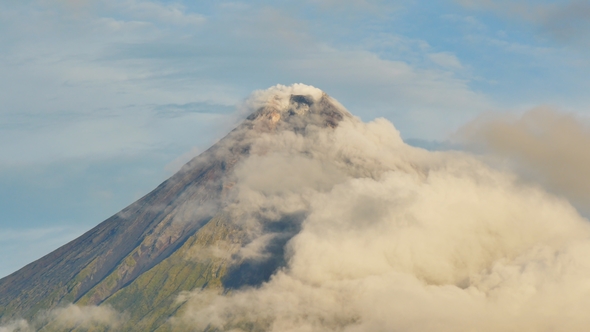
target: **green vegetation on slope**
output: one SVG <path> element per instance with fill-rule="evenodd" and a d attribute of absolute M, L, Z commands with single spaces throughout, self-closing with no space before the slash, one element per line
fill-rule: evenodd
<path fill-rule="evenodd" d="M 231 261 L 228 253 L 235 252 L 240 246 L 245 236 L 237 227 L 230 223 L 224 215 L 220 215 L 213 218 L 195 234 L 188 239 L 179 249 L 170 256 L 104 301 L 101 305 L 108 305 L 125 315 L 125 322 L 120 326 L 115 327 L 117 331 L 166 331 L 172 328 L 167 322 L 168 318 L 174 316 L 183 304 L 177 301 L 179 293 L 204 288 L 223 288 L 221 281 L 227 270 Z M 101 282 L 76 303 L 84 306 L 103 287 Z M 102 282 L 112 284 L 117 278 L 117 270 Z M 133 259 L 131 254 L 124 260 L 124 264 L 132 264 Z M 75 331 L 86 331 L 81 328 Z"/>

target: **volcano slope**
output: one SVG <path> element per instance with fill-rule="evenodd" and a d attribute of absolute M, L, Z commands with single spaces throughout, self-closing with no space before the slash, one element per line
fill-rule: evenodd
<path fill-rule="evenodd" d="M 197 288 L 216 287 L 235 289 L 247 285 L 261 285 L 284 262 L 283 248 L 288 239 L 295 233 L 303 215 L 298 211 L 263 226 L 263 230 L 249 230 L 229 219 L 236 218 L 231 212 L 237 198 L 232 189 L 235 185 L 234 166 L 249 156 L 254 140 L 278 131 L 287 131 L 302 134 L 310 127 L 335 128 L 343 118 L 351 118 L 350 114 L 324 93 L 316 89 L 298 86 L 293 88 L 310 94 L 298 95 L 277 90 L 272 96 L 264 94 L 251 101 L 248 106 L 258 108 L 242 124 L 208 150 L 185 165 L 181 170 L 150 193 L 73 241 L 16 272 L 0 280 L 0 316 L 4 322 L 14 318 L 32 319 L 41 312 L 73 303 L 84 305 L 109 305 L 126 311 L 126 324 L 116 328 L 145 331 L 157 329 L 178 307 L 174 302 L 179 293 Z M 251 242 L 252 231 L 273 233 L 273 239 L 264 244 L 268 258 L 232 258 L 233 251 Z"/>
<path fill-rule="evenodd" d="M 464 331 L 587 331 L 590 319 L 584 309 L 590 305 L 590 226 L 567 201 L 549 194 L 537 186 L 527 185 L 509 173 L 492 169 L 468 154 L 457 152 L 431 152 L 406 145 L 393 125 L 382 118 L 364 124 L 319 89 L 303 85 L 279 86 L 257 92 L 244 104 L 253 113 L 229 134 L 149 194 L 75 240 L 0 281 L 0 331 Z"/>

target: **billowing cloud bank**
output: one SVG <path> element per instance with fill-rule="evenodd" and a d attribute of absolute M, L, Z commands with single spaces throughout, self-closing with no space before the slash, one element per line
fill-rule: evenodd
<path fill-rule="evenodd" d="M 458 133 L 455 138 L 469 147 L 489 153 L 500 158 L 526 179 L 542 184 L 550 191 L 565 197 L 586 215 L 590 217 L 590 124 L 588 120 L 571 114 L 560 113 L 553 109 L 546 107 L 540 107 L 529 111 L 517 118 L 506 115 L 500 116 L 483 116 L 464 126 Z"/>
<path fill-rule="evenodd" d="M 182 316 L 172 322 L 195 329 L 293 331 L 587 331 L 590 321 L 590 226 L 566 200 L 548 193 L 539 186 L 523 183 L 513 174 L 493 169 L 466 153 L 452 152 L 431 152 L 405 145 L 393 125 L 382 118 L 366 124 L 353 117 L 345 117 L 335 129 L 307 126 L 305 131 L 280 130 L 260 133 L 254 137 L 250 157 L 239 166 L 235 175 L 237 203 L 230 207 L 237 221 L 249 229 L 254 240 L 240 252 L 247 257 L 264 257 L 264 245 L 282 234 L 268 225 L 284 221 L 286 216 L 303 215 L 296 235 L 286 245 L 287 264 L 260 287 L 232 291 L 224 294 L 209 290 L 183 294 L 178 300 L 186 303 Z M 299 91 L 310 87 L 274 87 L 262 95 L 275 94 L 272 104 L 282 115 L 288 105 L 287 95 L 313 93 Z"/>
<path fill-rule="evenodd" d="M 244 105 L 247 112 L 262 108 L 264 112 L 251 126 L 240 127 L 239 140 L 222 144 L 248 146 L 249 156 L 238 162 L 234 172 L 226 182 L 228 189 L 223 213 L 248 235 L 245 244 L 218 242 L 190 251 L 187 260 L 212 256 L 228 260 L 262 262 L 284 254 L 285 263 L 264 283 L 251 287 L 197 290 L 179 295 L 177 301 L 184 304 L 169 324 L 178 330 L 215 331 L 400 331 L 404 332 L 447 331 L 588 331 L 590 320 L 590 223 L 569 203 L 585 198 L 583 184 L 563 180 L 587 172 L 584 161 L 587 153 L 576 154 L 575 142 L 590 145 L 585 129 L 552 113 L 531 113 L 518 122 L 487 121 L 469 125 L 463 134 L 466 140 L 521 157 L 520 167 L 540 171 L 526 182 L 516 173 L 491 167 L 472 154 L 461 152 L 432 152 L 406 145 L 393 125 L 382 118 L 365 124 L 348 113 L 342 106 L 311 86 L 295 85 L 290 87 L 278 86 L 257 93 Z M 115 331 L 123 316 L 109 308 L 71 306 L 47 313 L 44 318 L 61 327 L 107 325 Z M 0 331 L 25 331 L 36 323 L 15 321 Z M 328 110 L 328 123 L 317 111 Z M 543 164 L 560 155 L 559 163 Z M 561 164 L 572 174 L 561 174 Z"/>

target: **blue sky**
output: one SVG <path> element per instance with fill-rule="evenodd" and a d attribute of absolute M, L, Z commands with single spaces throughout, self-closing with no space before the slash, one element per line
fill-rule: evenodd
<path fill-rule="evenodd" d="M 406 139 L 442 142 L 465 123 L 486 112 L 520 113 L 542 104 L 585 117 L 590 116 L 590 9 L 588 1 L 419 0 L 397 1 L 347 0 L 249 1 L 46 0 L 0 1 L 0 230 L 0 276 L 4 276 L 84 232 L 153 189 L 190 158 L 209 147 L 235 124 L 234 108 L 254 90 L 278 84 L 306 83 L 326 91 L 364 121 L 383 116 L 392 121 Z"/>

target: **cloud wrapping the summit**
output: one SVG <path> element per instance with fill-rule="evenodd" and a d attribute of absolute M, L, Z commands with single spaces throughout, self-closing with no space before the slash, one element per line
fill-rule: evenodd
<path fill-rule="evenodd" d="M 587 142 L 588 131 L 576 118 L 536 109 L 513 122 L 499 119 L 476 122 L 463 129 L 462 136 L 473 144 L 482 144 L 496 153 L 521 156 L 521 167 L 538 171 L 539 176 L 523 181 L 519 174 L 492 167 L 473 154 L 455 151 L 432 152 L 404 144 L 397 129 L 385 118 L 363 123 L 318 89 L 300 84 L 258 91 L 243 106 L 243 112 L 260 111 L 213 148 L 210 158 L 223 156 L 229 166 L 239 152 L 233 172 L 218 183 L 224 186 L 223 201 L 202 205 L 190 200 L 179 211 L 178 220 L 193 220 L 220 214 L 229 215 L 237 241 L 221 238 L 190 248 L 185 259 L 206 261 L 212 257 L 236 264 L 277 259 L 277 244 L 285 243 L 284 262 L 265 283 L 252 287 L 218 289 L 214 286 L 178 294 L 179 314 L 168 322 L 177 330 L 263 331 L 485 331 L 585 331 L 590 324 L 586 309 L 590 304 L 590 225 L 570 202 L 580 199 L 571 183 L 563 180 L 560 170 L 564 164 L 573 175 L 584 175 L 585 156 L 572 143 Z M 32 321 L 16 320 L 0 326 L 0 331 L 29 331 L 48 324 L 57 329 L 104 327 L 118 328 L 126 316 L 108 306 L 80 306 L 73 304 L 38 314 Z M 180 170 L 187 170 L 203 160 L 194 160 Z"/>
<path fill-rule="evenodd" d="M 456 152 L 431 152 L 406 145 L 393 125 L 382 118 L 365 124 L 354 117 L 345 117 L 335 129 L 309 125 L 302 131 L 281 130 L 262 132 L 252 136 L 250 157 L 237 166 L 235 174 L 237 203 L 230 206 L 236 221 L 251 230 L 252 242 L 269 235 L 264 226 L 298 212 L 305 215 L 299 231 L 287 244 L 287 264 L 261 286 L 223 294 L 210 290 L 198 290 L 178 300 L 185 302 L 182 316 L 172 322 L 201 330 L 212 328 L 228 331 L 250 330 L 254 327 L 267 331 L 543 331 L 555 330 L 584 331 L 590 323 L 584 308 L 590 305 L 590 225 L 567 200 L 551 195 L 537 185 L 524 184 L 512 173 L 496 170 L 468 154 Z M 297 92 L 298 87 L 278 87 L 269 90 L 275 98 L 266 99 L 281 113 L 289 104 L 285 97 Z"/>

